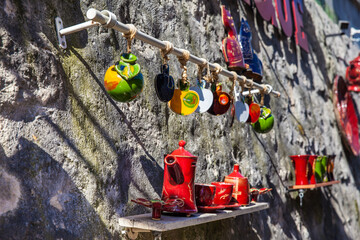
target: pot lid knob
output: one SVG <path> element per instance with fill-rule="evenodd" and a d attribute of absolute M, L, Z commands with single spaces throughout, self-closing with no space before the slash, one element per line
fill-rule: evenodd
<path fill-rule="evenodd" d="M 183 148 L 185 147 L 186 143 L 184 140 L 180 140 L 179 142 L 179 146 Z"/>

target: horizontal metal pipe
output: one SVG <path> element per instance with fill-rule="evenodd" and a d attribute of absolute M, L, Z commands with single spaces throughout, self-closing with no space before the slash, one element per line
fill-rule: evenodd
<path fill-rule="evenodd" d="M 108 14 L 111 12 L 105 11 L 101 12 L 92 8 L 87 11 L 87 18 L 88 18 L 95 22 L 99 22 L 101 24 L 106 26 L 111 20 L 110 16 Z M 146 34 L 138 30 L 136 30 L 135 38 L 161 49 L 166 49 L 166 44 L 162 41 Z M 130 32 L 130 28 L 129 26 L 118 21 L 111 27 L 116 30 L 126 34 Z M 202 64 L 204 63 L 202 59 L 194 55 L 190 54 L 189 62 L 190 61 L 196 64 Z M 264 89 L 264 86 L 253 81 L 249 79 L 246 79 L 246 83 L 250 85 L 252 84 L 252 88 Z M 174 47 L 170 54 L 178 56 L 183 56 L 183 50 L 178 48 Z M 227 70 L 222 68 L 219 74 L 223 75 L 231 79 L 233 76 L 231 72 Z M 279 92 L 273 90 L 269 92 L 277 97 L 280 97 L 281 94 Z M 209 63 L 210 70 L 216 70 L 215 64 Z M 237 77 L 240 78 L 240 76 Z"/>
<path fill-rule="evenodd" d="M 82 30 L 90 28 L 95 26 L 99 26 L 99 23 L 91 20 L 89 21 L 75 25 L 70 27 L 64 28 L 59 31 L 60 36 L 62 36 L 70 34 L 81 31 Z"/>
<path fill-rule="evenodd" d="M 253 94 L 259 93 L 261 91 L 258 89 L 253 90 L 249 91 L 245 91 L 241 94 L 244 96 L 246 96 L 250 94 L 250 93 Z"/>

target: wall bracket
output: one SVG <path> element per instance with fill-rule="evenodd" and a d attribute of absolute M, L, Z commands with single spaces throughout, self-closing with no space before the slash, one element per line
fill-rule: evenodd
<path fill-rule="evenodd" d="M 60 34 L 60 31 L 64 28 L 63 26 L 63 22 L 61 18 L 60 17 L 56 17 L 55 19 L 55 23 L 57 35 L 57 37 L 59 45 L 60 48 L 65 49 L 67 48 L 67 45 L 65 36 Z"/>

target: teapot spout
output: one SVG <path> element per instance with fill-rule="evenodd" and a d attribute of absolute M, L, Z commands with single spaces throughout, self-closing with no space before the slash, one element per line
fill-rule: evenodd
<path fill-rule="evenodd" d="M 170 184 L 174 185 L 178 185 L 183 183 L 184 181 L 184 177 L 182 172 L 181 167 L 178 163 L 176 157 L 171 155 L 167 155 L 164 161 L 167 166 L 167 168 L 169 175 Z"/>

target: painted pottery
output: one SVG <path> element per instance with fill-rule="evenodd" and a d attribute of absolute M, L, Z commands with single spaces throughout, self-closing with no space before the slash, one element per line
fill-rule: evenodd
<path fill-rule="evenodd" d="M 326 156 L 322 156 L 321 163 L 322 178 L 322 182 L 328 182 L 327 173 L 327 169 L 328 157 Z"/>
<path fill-rule="evenodd" d="M 261 188 L 260 187 L 259 192 L 260 195 L 265 194 L 271 191 L 273 189 L 271 188 Z"/>
<path fill-rule="evenodd" d="M 323 169 L 321 161 L 322 163 L 322 156 L 318 156 L 315 160 L 314 172 L 316 181 L 316 183 L 322 183 L 323 177 Z"/>
<path fill-rule="evenodd" d="M 162 194 L 162 200 L 166 202 L 170 200 L 175 199 L 182 202 L 182 204 L 174 206 L 165 207 L 163 211 L 182 213 L 184 213 L 188 215 L 197 212 L 197 209 L 195 199 L 195 193 L 194 184 L 195 172 L 197 157 L 193 155 L 184 149 L 186 142 L 182 140 L 179 143 L 179 148 L 166 156 L 164 160 L 164 176 Z"/>
<path fill-rule="evenodd" d="M 225 209 L 225 205 L 214 205 L 210 206 L 198 206 L 199 213 L 200 212 L 207 213 L 216 212 L 217 210 L 221 210 Z"/>
<path fill-rule="evenodd" d="M 250 190 L 251 202 L 257 202 L 257 201 L 259 194 L 259 190 L 255 188 L 251 188 Z"/>
<path fill-rule="evenodd" d="M 183 86 L 180 82 L 180 89 L 176 89 L 175 88 L 173 97 L 168 103 L 168 105 L 172 111 L 178 114 L 183 115 L 188 115 L 194 112 L 197 108 L 199 104 L 199 96 L 196 91 L 189 90 L 189 86 Z"/>
<path fill-rule="evenodd" d="M 248 181 L 248 179 L 242 175 L 241 174 L 239 168 L 239 164 L 235 164 L 233 172 L 227 176 L 225 178 L 224 182 L 233 184 L 234 186 L 233 192 L 232 195 L 234 201 L 240 203 L 238 204 L 247 205 L 249 204 L 249 191 L 250 187 Z"/>
<path fill-rule="evenodd" d="M 173 77 L 169 75 L 169 64 L 165 64 L 161 66 L 161 73 L 157 75 L 156 76 L 154 80 L 154 84 L 157 96 L 158 96 L 159 100 L 163 102 L 167 102 L 169 101 L 173 98 L 175 87 L 175 85 Z"/>
<path fill-rule="evenodd" d="M 247 78 L 251 78 L 258 82 L 262 80 L 263 70 L 262 63 L 256 54 L 255 54 L 251 44 L 252 35 L 250 27 L 247 21 L 242 18 L 241 23 L 239 38 L 239 41 L 241 44 L 243 56 L 245 63 L 249 65 L 251 71 L 247 71 L 243 73 Z"/>
<path fill-rule="evenodd" d="M 225 92 L 222 91 L 222 89 L 221 85 L 214 85 L 212 86 L 213 92 L 213 102 L 211 106 L 207 112 L 213 115 L 221 115 L 227 112 L 230 107 L 231 103 L 229 94 Z"/>
<path fill-rule="evenodd" d="M 241 97 L 241 93 L 237 91 L 237 87 L 235 86 L 234 90 L 235 98 L 234 108 L 236 119 L 240 122 L 245 123 L 249 117 L 249 107 L 247 103 L 246 104 L 242 95 Z"/>
<path fill-rule="evenodd" d="M 315 161 L 317 157 L 317 155 L 309 155 L 308 164 L 308 172 L 307 170 L 308 174 L 307 176 L 309 183 L 310 184 L 316 184 L 315 173 L 314 175 L 315 167 Z"/>
<path fill-rule="evenodd" d="M 334 162 L 336 155 L 329 155 L 328 158 L 327 169 L 327 173 L 328 181 L 334 181 L 334 179 L 335 181 L 333 172 L 334 168 Z"/>
<path fill-rule="evenodd" d="M 255 131 L 259 133 L 267 133 L 273 128 L 274 124 L 274 118 L 271 112 L 271 109 L 264 106 L 261 106 L 260 110 L 260 116 L 257 122 L 253 123 L 252 126 Z"/>
<path fill-rule="evenodd" d="M 242 206 L 244 205 L 236 202 L 231 202 L 228 204 L 223 206 L 225 206 L 225 209 L 237 209 Z"/>
<path fill-rule="evenodd" d="M 333 91 L 333 100 L 334 110 L 338 125 L 341 132 L 341 135 L 347 149 L 351 151 L 353 155 L 358 156 L 360 155 L 359 130 L 358 127 L 358 119 L 356 111 L 353 100 L 351 94 L 347 89 L 346 83 L 342 77 L 336 76 L 334 80 Z"/>
<path fill-rule="evenodd" d="M 208 206 L 212 205 L 216 189 L 216 187 L 215 185 L 207 184 L 195 184 L 195 191 L 196 205 L 199 206 Z"/>
<path fill-rule="evenodd" d="M 104 85 L 107 92 L 114 100 L 121 102 L 129 102 L 136 98 L 142 91 L 144 83 L 143 76 L 141 72 L 140 65 L 136 63 L 137 57 L 133 54 L 126 53 L 121 56 L 121 60 L 117 64 L 110 66 L 107 70 L 105 74 L 104 81 Z"/>
<path fill-rule="evenodd" d="M 349 66 L 347 67 L 346 72 L 346 80 L 348 84 L 348 90 L 351 91 L 360 92 L 360 52 L 358 56 L 359 57 L 357 57 L 351 61 Z"/>
<path fill-rule="evenodd" d="M 212 182 L 211 184 L 216 186 L 215 196 L 214 197 L 213 204 L 216 205 L 226 205 L 230 203 L 232 196 L 233 188 L 233 184 L 229 183 L 221 182 Z"/>
<path fill-rule="evenodd" d="M 258 196 L 261 195 L 265 194 L 271 191 L 273 189 L 271 188 L 262 188 L 258 189 L 254 188 L 251 188 L 250 190 L 251 202 L 257 202 Z"/>
<path fill-rule="evenodd" d="M 161 213 L 163 208 L 166 207 L 171 207 L 177 205 L 181 205 L 182 203 L 182 202 L 175 199 L 170 200 L 166 202 L 163 201 L 159 199 L 149 200 L 141 198 L 137 198 L 136 200 L 130 200 L 133 202 L 146 207 L 152 208 L 152 219 L 155 220 L 160 220 L 161 218 Z"/>
<path fill-rule="evenodd" d="M 222 42 L 222 49 L 225 60 L 225 61 L 228 65 L 228 69 L 235 71 L 241 71 L 245 70 L 245 64 L 242 53 L 241 46 L 237 38 L 237 34 L 234 22 L 232 17 L 229 11 L 226 9 L 224 5 L 221 5 L 222 22 L 228 35 L 227 36 Z"/>
<path fill-rule="evenodd" d="M 213 94 L 211 90 L 205 88 L 206 86 L 206 82 L 205 80 L 201 80 L 198 84 L 198 86 L 196 86 L 190 87 L 190 90 L 194 91 L 198 94 L 199 98 L 199 103 L 197 108 L 195 111 L 198 113 L 203 113 L 209 110 L 209 109 L 213 103 Z"/>
<path fill-rule="evenodd" d="M 248 123 L 256 123 L 260 117 L 261 111 L 260 105 L 254 102 L 253 101 L 252 97 L 246 97 L 245 103 L 246 101 L 249 106 L 249 116 L 247 120 Z"/>
<path fill-rule="evenodd" d="M 295 171 L 295 185 L 305 185 L 309 184 L 307 177 L 307 167 L 309 155 L 292 155 L 294 156 L 289 156 L 291 159 L 293 163 Z"/>

